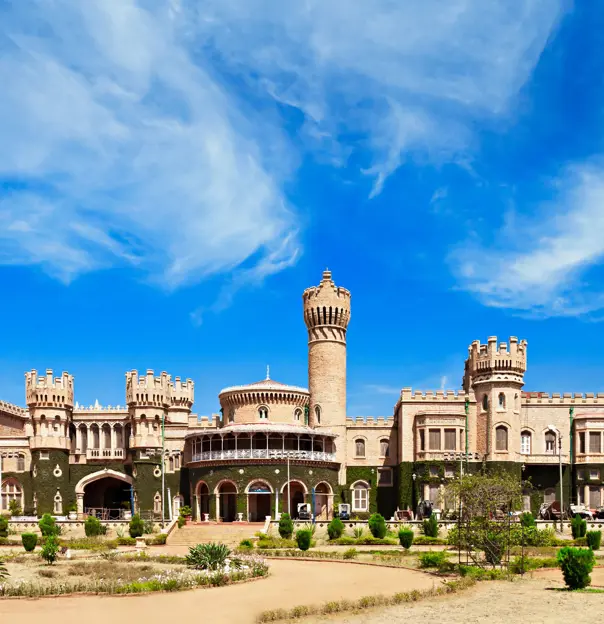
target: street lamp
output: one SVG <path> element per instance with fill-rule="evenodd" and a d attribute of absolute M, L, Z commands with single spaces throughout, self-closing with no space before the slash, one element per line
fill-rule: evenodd
<path fill-rule="evenodd" d="M 417 474 L 413 472 L 412 476 L 413 484 L 413 488 L 412 507 L 414 502 L 416 505 L 416 510 L 417 508 L 417 502 L 415 499 L 417 498 L 416 493 L 416 485 Z M 412 516 L 413 518 L 415 514 L 415 510 L 411 509 L 413 516 Z"/>
<path fill-rule="evenodd" d="M 562 458 L 562 435 L 561 431 L 554 426 L 550 424 L 549 429 L 557 435 L 558 439 L 559 470 L 560 492 L 560 505 L 561 509 L 560 526 L 560 530 L 563 534 L 563 515 L 564 511 L 563 496 L 563 481 Z"/>

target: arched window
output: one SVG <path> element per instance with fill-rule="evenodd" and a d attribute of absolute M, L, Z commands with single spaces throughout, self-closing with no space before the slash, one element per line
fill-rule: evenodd
<path fill-rule="evenodd" d="M 556 434 L 550 430 L 545 433 L 545 449 L 546 453 L 555 453 L 556 441 Z"/>
<path fill-rule="evenodd" d="M 179 470 L 180 468 L 180 453 L 177 453 L 174 457 L 174 464 L 175 470 Z"/>
<path fill-rule="evenodd" d="M 299 422 L 300 422 L 302 415 L 302 411 L 300 408 L 296 408 L 294 411 L 294 421 Z"/>
<path fill-rule="evenodd" d="M 184 497 L 181 495 L 176 495 L 173 499 L 173 516 L 177 518 L 179 514 L 181 508 L 184 504 Z"/>
<path fill-rule="evenodd" d="M 258 410 L 259 418 L 262 420 L 267 420 L 268 418 L 268 408 L 264 406 L 260 406 Z"/>
<path fill-rule="evenodd" d="M 508 431 L 506 427 L 502 425 L 496 427 L 496 451 L 508 451 Z"/>
<path fill-rule="evenodd" d="M 321 420 L 321 409 L 319 405 L 316 405 L 315 408 L 315 424 L 320 424 Z"/>
<path fill-rule="evenodd" d="M 154 496 L 153 508 L 154 514 L 158 514 L 158 515 L 162 513 L 162 508 L 161 495 L 158 491 Z"/>
<path fill-rule="evenodd" d="M 228 418 L 228 422 L 230 423 L 234 423 L 235 409 L 233 408 L 232 407 L 229 411 Z"/>
<path fill-rule="evenodd" d="M 62 515 L 63 512 L 62 497 L 59 491 L 58 490 L 54 497 L 54 500 L 53 511 L 55 515 Z"/>
<path fill-rule="evenodd" d="M 25 457 L 22 453 L 17 456 L 17 471 L 22 473 L 25 469 Z"/>
<path fill-rule="evenodd" d="M 498 403 L 499 409 L 505 409 L 506 403 L 505 395 L 502 391 L 498 396 Z"/>
<path fill-rule="evenodd" d="M 10 507 L 11 501 L 16 501 L 20 508 L 23 509 L 23 490 L 19 482 L 15 479 L 8 479 L 2 483 L 0 499 L 0 512 L 6 512 L 10 511 Z"/>
<path fill-rule="evenodd" d="M 523 431 L 521 434 L 521 454 L 531 454 L 532 438 L 530 431 Z"/>
<path fill-rule="evenodd" d="M 488 409 L 488 395 L 485 394 L 483 397 L 482 402 L 482 407 L 483 411 L 487 411 Z"/>
<path fill-rule="evenodd" d="M 369 503 L 368 488 L 367 484 L 360 482 L 353 485 L 352 510 L 355 512 L 367 512 L 369 507 Z"/>
<path fill-rule="evenodd" d="M 360 438 L 355 440 L 355 457 L 361 458 L 365 457 L 365 441 Z"/>
<path fill-rule="evenodd" d="M 384 457 L 385 458 L 389 457 L 389 442 L 387 439 L 384 439 L 380 440 L 380 457 Z"/>
<path fill-rule="evenodd" d="M 173 472 L 174 470 L 174 460 L 173 456 L 170 456 L 168 459 L 168 470 L 169 472 Z"/>

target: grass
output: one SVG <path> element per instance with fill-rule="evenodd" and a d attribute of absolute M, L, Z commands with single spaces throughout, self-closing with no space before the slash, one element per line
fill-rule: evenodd
<path fill-rule="evenodd" d="M 258 623 L 272 622 L 295 619 L 312 616 L 320 616 L 333 614 L 359 611 L 377 607 L 393 606 L 408 603 L 415 602 L 433 597 L 457 592 L 469 588 L 477 582 L 471 578 L 466 578 L 445 583 L 438 587 L 425 591 L 399 592 L 391 596 L 377 595 L 364 596 L 356 600 L 329 601 L 319 605 L 299 605 L 289 609 L 277 609 L 264 611 L 257 618 Z"/>

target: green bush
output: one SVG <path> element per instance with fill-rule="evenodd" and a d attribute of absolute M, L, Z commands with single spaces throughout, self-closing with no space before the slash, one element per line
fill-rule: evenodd
<path fill-rule="evenodd" d="M 179 516 L 184 517 L 188 517 L 192 516 L 192 509 L 191 507 L 187 505 L 183 505 L 179 510 Z"/>
<path fill-rule="evenodd" d="M 355 548 L 351 548 L 344 551 L 343 555 L 343 559 L 348 560 L 357 558 L 358 552 Z"/>
<path fill-rule="evenodd" d="M 569 589 L 582 589 L 590 585 L 591 581 L 590 574 L 593 569 L 595 562 L 594 552 L 590 549 L 584 549 L 569 547 L 565 547 L 560 550 L 557 556 L 557 559 L 562 571 L 565 583 Z"/>
<path fill-rule="evenodd" d="M 85 532 L 86 537 L 95 537 L 101 535 L 101 524 L 97 517 L 92 516 L 88 516 L 84 524 Z"/>
<path fill-rule="evenodd" d="M 594 530 L 586 532 L 587 543 L 590 548 L 595 551 L 600 549 L 601 539 L 602 535 L 600 530 Z"/>
<path fill-rule="evenodd" d="M 428 519 L 423 521 L 423 529 L 426 536 L 434 538 L 438 537 L 439 529 L 438 522 L 434 513 L 432 513 Z"/>
<path fill-rule="evenodd" d="M 0 516 L 0 538 L 8 538 L 8 524 L 9 526 L 8 520 L 5 516 L 1 515 Z"/>
<path fill-rule="evenodd" d="M 177 522 L 177 525 L 179 529 L 185 526 L 186 522 L 185 516 L 179 515 Z"/>
<path fill-rule="evenodd" d="M 251 539 L 244 539 L 240 541 L 239 546 L 240 549 L 251 550 L 255 547 Z"/>
<path fill-rule="evenodd" d="M 38 540 L 37 534 L 31 533 L 23 533 L 21 536 L 22 542 L 24 549 L 28 552 L 32 552 L 35 548 L 37 544 Z"/>
<path fill-rule="evenodd" d="M 525 512 L 521 514 L 520 518 L 520 522 L 523 527 L 527 528 L 532 527 L 536 527 L 536 522 L 534 517 L 531 512 Z"/>
<path fill-rule="evenodd" d="M 9 511 L 11 516 L 21 516 L 22 514 L 22 510 L 21 506 L 17 500 L 16 499 L 12 499 L 9 503 Z"/>
<path fill-rule="evenodd" d="M 41 556 L 47 563 L 51 565 L 56 561 L 58 554 L 59 548 L 59 544 L 57 536 L 53 534 L 47 536 L 41 551 Z"/>
<path fill-rule="evenodd" d="M 409 549 L 413 543 L 414 533 L 411 529 L 401 528 L 398 533 L 398 538 L 401 545 L 403 547 L 406 549 Z"/>
<path fill-rule="evenodd" d="M 132 538 L 141 537 L 144 531 L 144 522 L 138 514 L 135 514 L 130 521 L 129 526 L 129 533 Z"/>
<path fill-rule="evenodd" d="M 441 551 L 432 551 L 419 554 L 419 564 L 421 568 L 438 568 L 444 564 L 448 561 L 446 553 Z"/>
<path fill-rule="evenodd" d="M 501 535 L 493 533 L 488 533 L 485 537 L 483 548 L 485 555 L 485 560 L 493 566 L 501 564 L 501 560 L 505 547 L 505 539 Z"/>
<path fill-rule="evenodd" d="M 328 534 L 330 540 L 337 539 L 341 537 L 343 533 L 345 528 L 343 523 L 340 518 L 336 517 L 328 524 L 327 529 Z"/>
<path fill-rule="evenodd" d="M 414 537 L 414 545 L 452 545 L 448 538 L 436 538 L 428 537 L 424 535 L 418 535 Z M 451 531 L 457 531 L 457 526 L 449 530 L 449 536 L 451 533 Z M 452 544 L 457 545 L 457 540 Z"/>
<path fill-rule="evenodd" d="M 571 527 L 572 535 L 574 539 L 585 537 L 587 530 L 587 522 L 579 516 L 573 516 L 571 523 Z"/>
<path fill-rule="evenodd" d="M 165 545 L 167 541 L 167 533 L 161 533 L 151 537 L 145 538 L 145 545 Z"/>
<path fill-rule="evenodd" d="M 137 545 L 136 544 L 136 539 L 131 537 L 127 537 L 123 536 L 124 537 L 118 537 L 116 541 L 118 545 L 131 546 Z"/>
<path fill-rule="evenodd" d="M 38 524 L 43 537 L 55 536 L 59 535 L 60 531 L 60 527 L 56 523 L 55 518 L 48 513 L 45 513 L 40 520 Z"/>
<path fill-rule="evenodd" d="M 231 553 L 230 549 L 226 545 L 218 543 L 210 543 L 206 544 L 198 544 L 197 546 L 189 548 L 189 553 L 186 557 L 186 561 L 187 565 L 196 569 L 215 571 L 224 566 L 227 559 Z"/>
<path fill-rule="evenodd" d="M 525 555 L 524 557 L 520 556 L 516 556 L 510 562 L 509 569 L 512 574 L 521 574 L 531 570 L 543 568 L 553 568 L 558 567 L 558 560 L 554 557 L 545 557 L 541 558 L 537 557 L 529 557 Z"/>
<path fill-rule="evenodd" d="M 307 551 L 310 547 L 312 538 L 312 532 L 308 529 L 301 529 L 296 532 L 296 541 L 299 549 L 303 551 Z"/>
<path fill-rule="evenodd" d="M 293 522 L 289 514 L 285 512 L 281 514 L 278 527 L 278 531 L 281 538 L 286 539 L 291 539 L 294 529 Z"/>
<path fill-rule="evenodd" d="M 382 539 L 385 538 L 387 531 L 387 526 L 384 518 L 380 513 L 376 513 L 371 515 L 368 521 L 368 525 L 371 533 L 374 538 Z"/>
<path fill-rule="evenodd" d="M 584 547 L 588 545 L 587 538 L 588 537 L 584 536 L 572 540 L 572 545 L 582 547 Z M 568 541 L 564 540 L 560 541 L 564 543 L 559 544 L 562 546 L 568 545 Z"/>

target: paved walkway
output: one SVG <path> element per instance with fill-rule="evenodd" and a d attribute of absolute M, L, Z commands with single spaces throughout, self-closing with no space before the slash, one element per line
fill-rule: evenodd
<path fill-rule="evenodd" d="M 62 597 L 33 600 L 0 600 L 0 622 L 9 621 L 25 624 L 38 624 L 41 620 L 48 624 L 92 624 L 114 622 L 143 622 L 151 624 L 180 619 L 202 620 L 214 624 L 253 624 L 261 611 L 274 608 L 288 608 L 301 604 L 322 603 L 330 600 L 358 598 L 365 595 L 392 594 L 398 591 L 421 590 L 428 589 L 439 583 L 439 579 L 420 572 L 390 568 L 379 568 L 351 563 L 339 563 L 276 560 L 270 562 L 271 572 L 269 578 L 233 586 L 171 593 L 119 597 L 103 596 Z"/>

